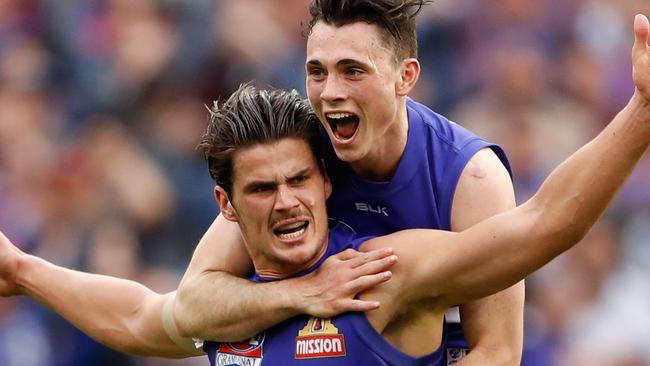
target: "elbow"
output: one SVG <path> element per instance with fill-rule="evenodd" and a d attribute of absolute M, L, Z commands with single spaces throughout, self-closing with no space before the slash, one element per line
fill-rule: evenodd
<path fill-rule="evenodd" d="M 191 316 L 192 312 L 188 297 L 182 285 L 178 290 L 172 313 L 173 319 L 179 334 L 183 337 L 189 338 L 198 334 L 199 329 L 195 326 L 195 322 Z"/>
<path fill-rule="evenodd" d="M 172 314 L 178 332 L 182 337 L 191 338 L 211 339 L 220 341 L 217 336 L 222 333 L 216 330 L 228 329 L 229 324 L 227 319 L 221 317 L 214 311 L 219 299 L 211 296 L 211 292 L 206 292 L 206 288 L 218 288 L 225 284 L 221 281 L 229 277 L 225 272 L 211 271 L 191 279 L 186 279 L 182 281 L 177 291 Z"/>
<path fill-rule="evenodd" d="M 521 364 L 522 352 L 523 345 L 521 343 L 513 342 L 503 342 L 505 343 L 487 345 L 483 344 L 479 344 L 472 348 L 471 352 L 474 362 L 480 362 L 480 364 L 498 365 L 507 366 L 517 366 Z"/>
<path fill-rule="evenodd" d="M 516 366 L 521 364 L 522 352 L 522 348 L 504 346 L 498 349 L 494 350 L 494 365 Z"/>

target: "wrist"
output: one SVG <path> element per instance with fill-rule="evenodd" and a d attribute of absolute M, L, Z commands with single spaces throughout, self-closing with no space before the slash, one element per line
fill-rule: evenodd
<path fill-rule="evenodd" d="M 645 99 L 637 89 L 626 105 L 620 113 L 621 116 L 631 122 L 628 126 L 635 131 L 630 134 L 644 146 L 646 146 L 650 141 L 650 100 Z"/>
<path fill-rule="evenodd" d="M 27 295 L 29 291 L 30 278 L 37 268 L 41 261 L 39 258 L 29 254 L 23 253 L 18 254 L 13 272 L 13 279 L 17 293 L 21 295 Z"/>
<path fill-rule="evenodd" d="M 308 307 L 308 299 L 305 295 L 306 291 L 304 289 L 306 282 L 303 277 L 297 277 L 274 282 L 275 288 L 272 289 L 273 293 L 277 295 L 275 297 L 277 301 L 277 307 L 282 309 L 292 316 L 307 313 Z"/>
<path fill-rule="evenodd" d="M 641 120 L 648 121 L 650 118 L 650 100 L 646 99 L 638 89 L 636 89 L 625 108 L 627 109 L 632 113 L 639 116 Z"/>

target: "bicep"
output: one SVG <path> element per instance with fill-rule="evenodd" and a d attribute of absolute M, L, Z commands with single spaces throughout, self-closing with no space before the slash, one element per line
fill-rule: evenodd
<path fill-rule="evenodd" d="M 203 273 L 213 271 L 224 271 L 240 277 L 246 276 L 252 268 L 252 264 L 243 242 L 239 227 L 236 223 L 231 222 L 219 215 L 209 228 L 200 241 L 195 250 L 188 268 L 183 278 L 183 281 L 200 275 Z"/>
<path fill-rule="evenodd" d="M 463 172 L 456 191 L 452 209 L 452 230 L 457 231 L 464 230 L 487 218 L 513 208 L 516 203 L 511 178 L 506 168 L 491 149 L 483 149 L 473 156 Z M 498 343 L 501 338 L 493 336 L 498 333 L 497 328 L 505 328 L 503 334 L 509 334 L 505 337 L 511 336 L 521 328 L 524 294 L 523 280 L 519 285 L 483 299 L 476 300 L 463 304 L 460 309 L 468 341 L 476 335 L 480 336 L 481 332 L 471 329 L 484 329 L 489 326 L 492 331 L 489 339 L 496 338 Z M 499 318 L 504 319 L 510 319 L 510 328 L 506 327 L 506 322 L 495 320 Z M 500 314 L 491 317 L 483 314 Z"/>

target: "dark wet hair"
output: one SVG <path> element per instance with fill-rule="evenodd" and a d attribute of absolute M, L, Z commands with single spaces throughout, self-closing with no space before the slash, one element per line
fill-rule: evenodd
<path fill-rule="evenodd" d="M 199 146 L 203 150 L 208 163 L 209 173 L 216 183 L 224 189 L 232 198 L 233 154 L 239 149 L 248 147 L 258 144 L 266 144 L 276 142 L 285 138 L 301 138 L 306 140 L 310 145 L 315 156 L 319 160 L 321 156 L 321 139 L 318 129 L 318 119 L 312 110 L 308 102 L 295 91 L 288 91 L 275 89 L 259 90 L 248 84 L 243 84 L 222 104 L 215 102 L 210 112 L 210 122 Z"/>
<path fill-rule="evenodd" d="M 377 26 L 382 33 L 382 40 L 393 49 L 396 63 L 411 57 L 417 57 L 417 43 L 415 18 L 423 6 L 431 2 L 430 0 L 311 0 L 309 7 L 311 18 L 308 27 L 310 33 L 315 24 L 320 21 L 338 27 L 357 22 L 364 22 Z"/>

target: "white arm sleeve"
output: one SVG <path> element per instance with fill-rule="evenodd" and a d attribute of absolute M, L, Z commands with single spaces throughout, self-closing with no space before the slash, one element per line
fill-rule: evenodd
<path fill-rule="evenodd" d="M 167 334 L 174 343 L 185 350 L 194 354 L 199 355 L 205 354 L 202 349 L 203 344 L 203 340 L 183 337 L 179 332 L 173 316 L 173 310 L 176 297 L 176 292 L 172 292 L 165 301 L 162 314 L 162 320 L 163 326 Z"/>

